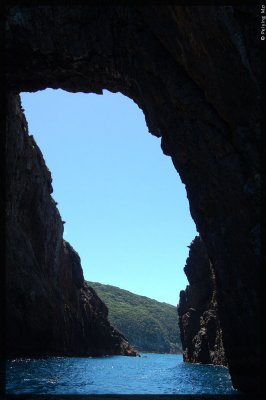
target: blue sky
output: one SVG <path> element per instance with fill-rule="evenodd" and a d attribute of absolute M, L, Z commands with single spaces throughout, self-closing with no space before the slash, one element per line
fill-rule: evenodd
<path fill-rule="evenodd" d="M 52 175 L 54 191 L 52 195 L 57 202 L 62 219 L 66 222 L 64 226 L 64 237 L 80 255 L 85 279 L 112 285 L 164 302 L 176 305 L 179 299 L 179 292 L 186 287 L 187 283 L 183 270 L 188 253 L 188 245 L 197 233 L 194 222 L 191 218 L 185 189 L 172 163 L 171 158 L 164 155 L 160 146 L 161 139 L 153 136 L 148 132 L 143 113 L 133 101 L 119 93 L 114 94 L 107 91 L 102 95 L 78 93 L 70 93 L 60 90 L 47 89 L 34 93 L 22 93 L 21 97 L 29 128 L 41 150 Z"/>

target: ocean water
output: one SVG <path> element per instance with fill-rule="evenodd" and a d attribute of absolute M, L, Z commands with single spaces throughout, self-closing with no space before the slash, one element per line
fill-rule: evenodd
<path fill-rule="evenodd" d="M 13 394 L 121 394 L 237 394 L 238 392 L 232 389 L 231 381 L 227 368 L 220 366 L 193 364 L 183 363 L 181 355 L 163 354 L 143 354 L 139 357 L 111 356 L 93 358 L 59 357 L 54 357 L 43 359 L 17 359 L 8 361 L 6 371 L 6 394 Z"/>

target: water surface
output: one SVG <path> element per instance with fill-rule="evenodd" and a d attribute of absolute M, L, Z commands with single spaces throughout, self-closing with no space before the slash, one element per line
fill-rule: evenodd
<path fill-rule="evenodd" d="M 232 389 L 231 381 L 227 368 L 221 366 L 192 364 L 183 363 L 181 355 L 163 354 L 142 354 L 141 357 L 109 356 L 96 358 L 56 357 L 41 359 L 19 359 L 7 361 L 6 384 L 6 393 L 11 394 L 33 393 L 38 394 L 197 394 L 201 393 L 210 394 L 234 394 L 238 392 Z"/>

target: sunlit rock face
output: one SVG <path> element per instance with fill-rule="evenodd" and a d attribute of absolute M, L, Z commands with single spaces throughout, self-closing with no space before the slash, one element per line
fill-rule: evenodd
<path fill-rule="evenodd" d="M 243 390 L 255 390 L 258 386 L 260 344 L 259 331 L 259 261 L 260 257 L 259 210 L 259 176 L 260 121 L 259 112 L 260 60 L 258 30 L 260 11 L 258 6 L 188 6 L 92 7 L 88 6 L 54 7 L 45 6 L 31 7 L 15 7 L 7 8 L 6 40 L 7 72 L 7 88 L 9 92 L 34 91 L 48 87 L 77 91 L 101 93 L 102 89 L 121 92 L 134 100 L 143 110 L 149 130 L 153 134 L 162 137 L 162 150 L 170 156 L 186 187 L 191 213 L 204 244 L 214 272 L 216 284 L 217 319 L 223 332 L 223 345 L 234 387 Z M 19 230 L 11 233 L 13 246 L 25 235 L 31 235 L 35 228 L 33 219 L 31 226 L 23 235 Z M 37 241 L 49 240 L 49 216 L 46 225 L 41 232 Z M 47 275 L 53 266 L 54 253 L 46 257 Z M 32 216 L 38 213 L 36 207 L 50 215 L 49 211 L 34 202 L 32 206 Z M 31 282 L 32 286 L 38 270 L 36 263 Z M 23 205 L 17 212 L 17 221 L 23 214 Z M 55 224 L 54 228 L 61 235 L 59 227 Z M 15 159 L 11 157 L 9 161 L 14 166 Z M 14 324 L 21 316 L 15 315 Z M 11 189 L 10 197 L 15 195 Z M 22 268 L 16 263 L 15 268 Z"/>
<path fill-rule="evenodd" d="M 198 235 L 192 242 L 190 246 L 189 257 L 187 258 L 186 265 L 184 269 L 189 282 L 185 291 L 181 291 L 178 310 L 180 331 L 183 350 L 183 357 L 185 362 L 203 363 L 210 364 L 227 365 L 227 361 L 225 356 L 222 337 L 222 332 L 217 313 L 216 286 L 214 272 L 210 263 L 205 246 Z"/>

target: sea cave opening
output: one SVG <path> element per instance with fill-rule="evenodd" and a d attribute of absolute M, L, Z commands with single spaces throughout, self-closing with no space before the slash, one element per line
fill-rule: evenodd
<path fill-rule="evenodd" d="M 172 306 L 171 313 L 176 315 L 176 326 L 171 329 L 178 331 L 176 307 L 179 300 L 179 292 L 185 288 L 188 283 L 183 270 L 188 254 L 188 247 L 197 233 L 195 225 L 190 215 L 186 191 L 173 165 L 170 157 L 165 157 L 160 147 L 160 139 L 148 133 L 143 113 L 133 101 L 120 93 L 112 93 L 106 90 L 102 95 L 79 93 L 71 93 L 61 90 L 48 89 L 32 93 L 21 92 L 21 98 L 29 129 L 42 152 L 46 163 L 52 174 L 53 196 L 64 222 L 64 237 L 80 255 L 85 280 L 95 285 L 100 284 L 119 288 Z M 128 335 L 132 325 L 131 321 L 118 321 L 109 306 L 109 318 L 114 319 L 123 334 Z M 157 343 L 147 349 L 160 352 L 181 350 L 181 344 L 171 346 L 159 344 L 161 339 Z M 105 294 L 107 286 L 96 287 L 107 302 L 111 300 Z M 150 329 L 159 330 L 157 321 L 152 319 Z M 141 349 L 140 338 L 135 338 L 136 346 Z"/>
<path fill-rule="evenodd" d="M 193 347 L 202 355 L 211 342 L 217 351 L 209 351 L 207 355 L 216 356 L 224 348 L 234 388 L 246 391 L 257 391 L 260 384 L 260 264 L 260 152 L 260 71 L 259 42 L 256 36 L 256 21 L 261 10 L 250 7 L 194 7 L 178 6 L 152 7 L 44 6 L 12 6 L 6 8 L 6 125 L 6 135 L 2 135 L 6 160 L 6 252 L 6 296 L 5 307 L 7 319 L 6 348 L 8 355 L 32 354 L 35 348 L 42 354 L 52 354 L 55 349 L 73 354 L 82 348 L 83 353 L 91 354 L 92 350 L 84 340 L 84 331 L 89 332 L 102 355 L 107 350 L 101 337 L 93 334 L 88 316 L 89 312 L 81 301 L 91 295 L 82 285 L 82 275 L 77 254 L 69 247 L 62 247 L 63 224 L 50 197 L 51 179 L 34 141 L 27 133 L 27 124 L 21 111 L 18 93 L 33 92 L 49 87 L 64 89 L 71 92 L 101 93 L 103 88 L 122 93 L 135 101 L 143 110 L 149 131 L 162 139 L 161 145 L 164 153 L 170 156 L 186 187 L 192 216 L 207 252 L 208 266 L 214 273 L 216 300 L 212 304 L 213 308 L 203 312 L 205 319 L 192 307 L 187 320 L 201 329 L 188 336 L 188 347 Z M 76 201 L 84 182 L 73 188 L 78 175 L 71 175 L 73 154 L 61 162 L 61 169 L 68 169 L 67 182 L 72 191 L 73 204 L 83 205 L 84 197 Z M 63 209 L 65 203 L 56 195 L 56 199 L 64 220 L 67 239 L 81 226 L 82 220 L 74 230 L 70 229 L 70 220 Z M 154 248 L 169 235 L 157 227 L 158 236 L 152 235 Z M 102 228 L 98 235 L 106 244 L 117 238 L 110 230 L 108 236 Z M 95 262 L 92 251 L 88 262 L 82 260 L 83 267 L 94 271 Z M 216 319 L 216 335 L 210 335 L 201 324 L 211 326 Z M 143 281 L 151 283 L 151 275 L 142 275 Z M 122 273 L 133 279 L 126 269 L 124 260 Z M 102 313 L 106 315 L 106 309 L 96 302 Z M 57 178 L 52 164 L 51 168 L 55 184 Z M 112 165 L 113 161 L 104 167 L 108 173 Z M 136 156 L 133 161 L 128 158 L 132 165 L 138 165 Z M 60 283 L 64 288 L 64 296 L 58 289 Z M 108 249 L 101 245 L 101 252 L 107 254 Z M 178 386 L 177 379 L 173 385 L 173 394 Z M 26 378 L 20 389 L 24 394 Z M 108 199 L 105 191 L 103 210 Z M 191 281 L 201 274 L 191 274 Z M 149 201 L 154 207 L 154 195 Z M 36 138 L 38 133 L 29 126 Z M 60 151 L 66 138 L 62 137 Z M 80 254 L 80 248 L 71 240 Z M 35 290 L 31 290 L 33 277 Z M 71 287 L 71 277 L 76 279 Z M 82 164 L 87 157 L 80 157 Z M 77 307 L 70 308 L 72 301 Z M 162 376 L 156 371 L 154 377 Z"/>

